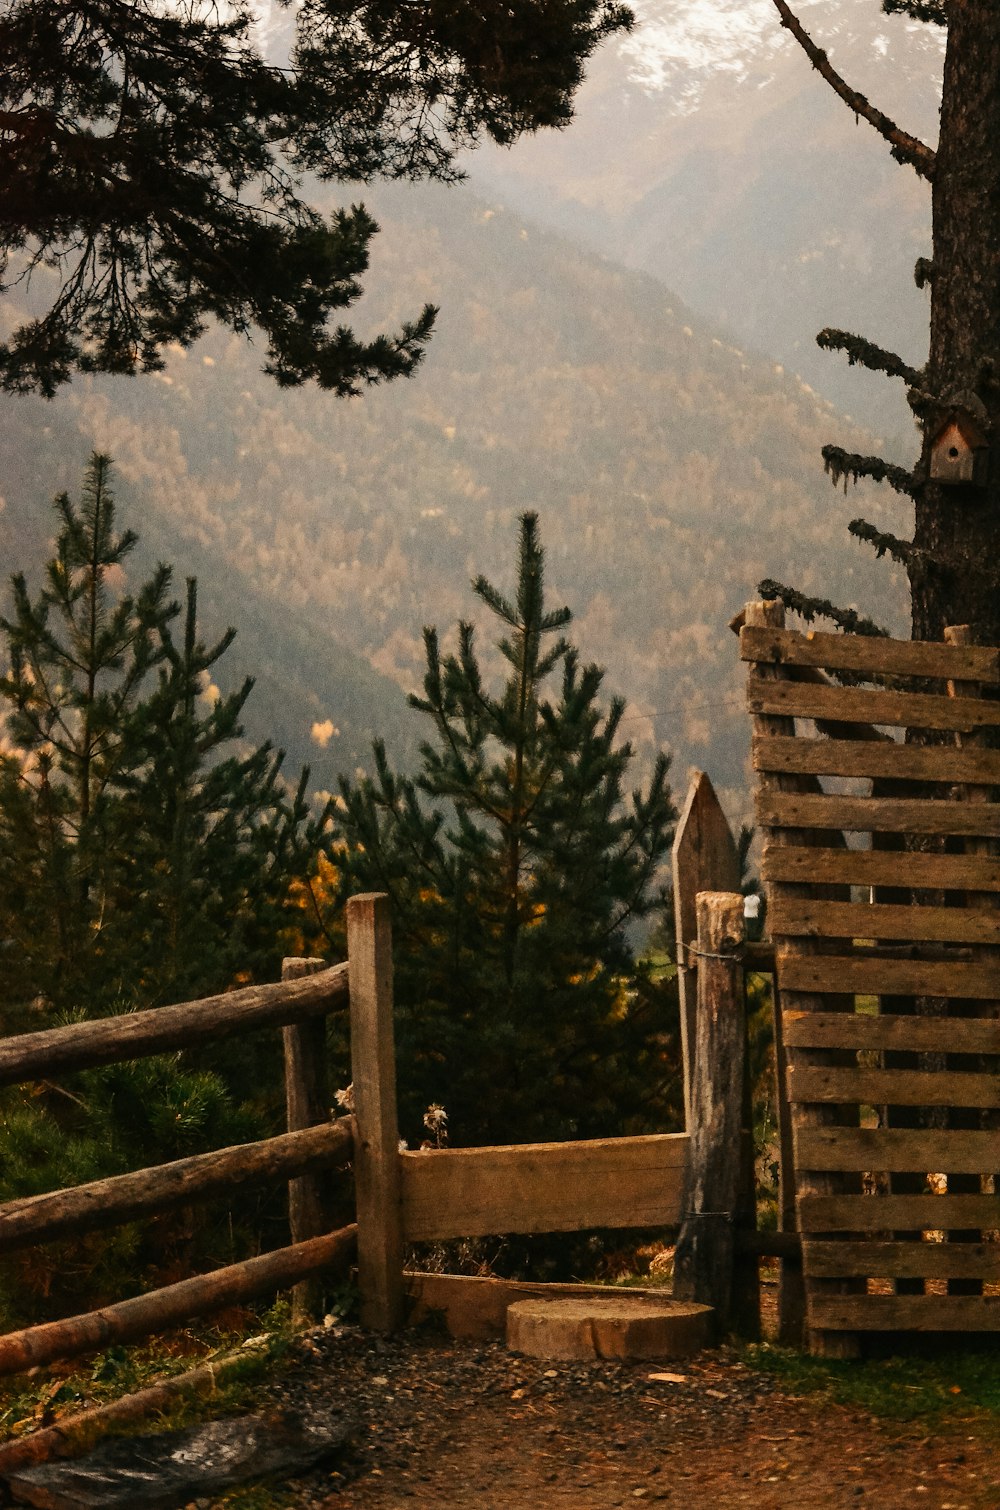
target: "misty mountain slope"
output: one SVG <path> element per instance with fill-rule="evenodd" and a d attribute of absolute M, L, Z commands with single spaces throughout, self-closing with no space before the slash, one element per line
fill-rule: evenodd
<path fill-rule="evenodd" d="M 832 436 L 867 446 L 817 395 L 769 361 L 746 355 L 692 316 L 651 277 L 615 266 L 460 190 L 396 188 L 369 197 L 383 226 L 359 322 L 376 327 L 414 313 L 426 298 L 442 305 L 438 329 L 417 376 L 345 403 L 308 388 L 283 392 L 258 372 L 260 352 L 219 334 L 171 357 L 163 375 L 134 381 L 85 379 L 39 413 L 80 433 L 81 449 L 71 481 L 91 443 L 113 455 L 138 509 L 128 514 L 152 550 L 199 574 L 206 610 L 237 626 L 247 666 L 272 676 L 266 706 L 296 759 L 308 752 L 313 722 L 346 728 L 343 648 L 403 691 L 419 687 L 423 666 L 421 627 L 475 614 L 469 579 L 480 570 L 502 585 L 512 582 L 517 512 L 537 508 L 548 557 L 550 599 L 573 607 L 582 654 L 608 665 L 607 688 L 629 698 L 627 731 L 641 749 L 672 745 L 680 787 L 689 762 L 705 766 L 739 797 L 748 737 L 736 643 L 725 624 L 767 573 L 844 601 L 871 605 L 900 625 L 903 599 L 899 579 L 848 540 L 844 522 L 860 510 L 899 529 L 892 496 L 844 497 L 823 478 L 818 450 Z M 357 680 L 357 729 L 315 750 L 315 784 L 330 787 L 336 770 L 354 769 L 362 726 L 409 745 L 423 734 L 421 719 L 375 684 L 368 701 Z M 39 432 L 31 469 L 46 478 L 51 444 Z"/>
<path fill-rule="evenodd" d="M 844 409 L 891 440 L 903 459 L 912 460 L 912 428 L 901 389 L 815 349 L 814 334 L 827 324 L 859 331 L 919 364 L 926 351 L 927 298 L 913 286 L 913 262 L 929 252 L 929 192 L 913 173 L 892 162 L 885 143 L 836 98 L 778 22 L 771 0 L 639 0 L 637 32 L 595 55 L 570 129 L 524 141 L 508 152 L 485 149 L 468 160 L 474 183 L 545 222 L 569 231 L 622 262 L 655 274 L 707 317 L 726 323 L 742 341 L 774 354 Z M 908 129 L 933 142 L 936 137 L 943 46 L 939 29 L 883 15 L 878 0 L 803 0 L 800 17 L 847 78 Z"/>

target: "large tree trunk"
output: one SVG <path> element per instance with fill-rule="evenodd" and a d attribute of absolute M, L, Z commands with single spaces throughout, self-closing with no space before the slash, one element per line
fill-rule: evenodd
<path fill-rule="evenodd" d="M 978 642 L 1000 645 L 1000 85 L 1000 9 L 993 0 L 950 0 L 940 136 L 933 182 L 933 256 L 930 345 L 925 387 L 934 402 L 921 416 L 925 429 L 921 473 L 925 476 L 934 435 L 953 408 L 976 411 L 989 440 L 989 479 L 985 488 L 923 483 L 916 498 L 914 543 L 943 565 L 911 566 L 913 638 L 940 640 L 946 624 L 969 623 Z"/>

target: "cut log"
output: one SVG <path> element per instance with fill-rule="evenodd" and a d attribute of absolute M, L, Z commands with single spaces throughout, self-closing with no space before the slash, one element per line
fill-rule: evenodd
<path fill-rule="evenodd" d="M 525 1299 L 510 1306 L 507 1313 L 507 1343 L 512 1350 L 536 1357 L 591 1360 L 600 1359 L 672 1359 L 686 1357 L 712 1344 L 712 1312 L 705 1305 L 676 1301 L 655 1301 L 624 1296 L 607 1299 Z"/>

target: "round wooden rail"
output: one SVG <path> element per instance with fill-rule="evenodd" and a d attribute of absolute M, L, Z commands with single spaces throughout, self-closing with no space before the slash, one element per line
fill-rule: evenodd
<path fill-rule="evenodd" d="M 326 1015 L 336 1006 L 348 1004 L 348 964 L 340 964 L 299 980 L 250 987 L 193 1002 L 89 1021 L 11 1038 L 0 1041 L 0 1085 L 178 1050 L 227 1036 L 272 1026 L 282 1026 Z"/>
<path fill-rule="evenodd" d="M 85 1314 L 29 1328 L 0 1337 L 0 1375 L 11 1374 L 120 1343 L 131 1342 L 219 1308 L 248 1300 L 256 1295 L 285 1288 L 328 1267 L 346 1267 L 356 1251 L 357 1227 L 353 1224 L 334 1233 L 318 1237 Z"/>
<path fill-rule="evenodd" d="M 0 1206 L 0 1253 L 52 1240 L 69 1232 L 75 1235 L 197 1201 L 245 1185 L 294 1175 L 347 1162 L 354 1148 L 353 1119 L 346 1118 L 252 1143 L 240 1145 L 34 1197 L 18 1200 Z"/>

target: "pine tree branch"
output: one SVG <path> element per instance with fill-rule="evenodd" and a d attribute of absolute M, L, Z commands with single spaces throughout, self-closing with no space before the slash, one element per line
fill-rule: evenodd
<path fill-rule="evenodd" d="M 826 53 L 815 44 L 784 0 L 773 0 L 783 27 L 790 32 L 805 52 L 813 66 L 857 116 L 865 119 L 890 144 L 892 156 L 898 161 L 911 165 L 919 175 L 928 179 L 932 178 L 936 159 L 936 153 L 925 144 L 900 128 L 890 118 L 873 106 L 864 95 L 850 87 L 830 63 Z"/>
<path fill-rule="evenodd" d="M 896 492 L 913 497 L 917 482 L 913 474 L 903 468 L 887 462 L 882 458 L 851 453 L 838 446 L 826 445 L 821 449 L 825 468 L 835 487 L 843 481 L 845 495 L 849 480 L 856 484 L 862 476 L 880 482 L 887 482 Z"/>
<path fill-rule="evenodd" d="M 904 15 L 920 21 L 944 26 L 948 25 L 948 10 L 945 0 L 882 0 L 882 11 L 888 15 Z"/>
<path fill-rule="evenodd" d="M 848 529 L 851 534 L 874 547 L 878 558 L 888 554 L 892 559 L 908 568 L 918 560 L 926 558 L 926 553 L 918 548 L 910 541 L 905 541 L 891 534 L 880 531 L 868 522 L 859 517 L 849 522 Z"/>
<path fill-rule="evenodd" d="M 758 585 L 758 591 L 763 599 L 779 599 L 790 610 L 797 613 L 807 622 L 811 622 L 817 617 L 829 619 L 846 633 L 876 637 L 889 637 L 889 631 L 853 609 L 841 609 L 828 600 L 807 596 L 795 589 L 772 579 L 764 579 Z"/>
<path fill-rule="evenodd" d="M 892 377 L 902 378 L 911 388 L 920 384 L 923 374 L 903 361 L 901 357 L 860 336 L 834 328 L 823 328 L 816 337 L 816 343 L 823 350 L 841 350 L 847 354 L 849 365 L 860 365 L 872 371 L 881 371 Z"/>

